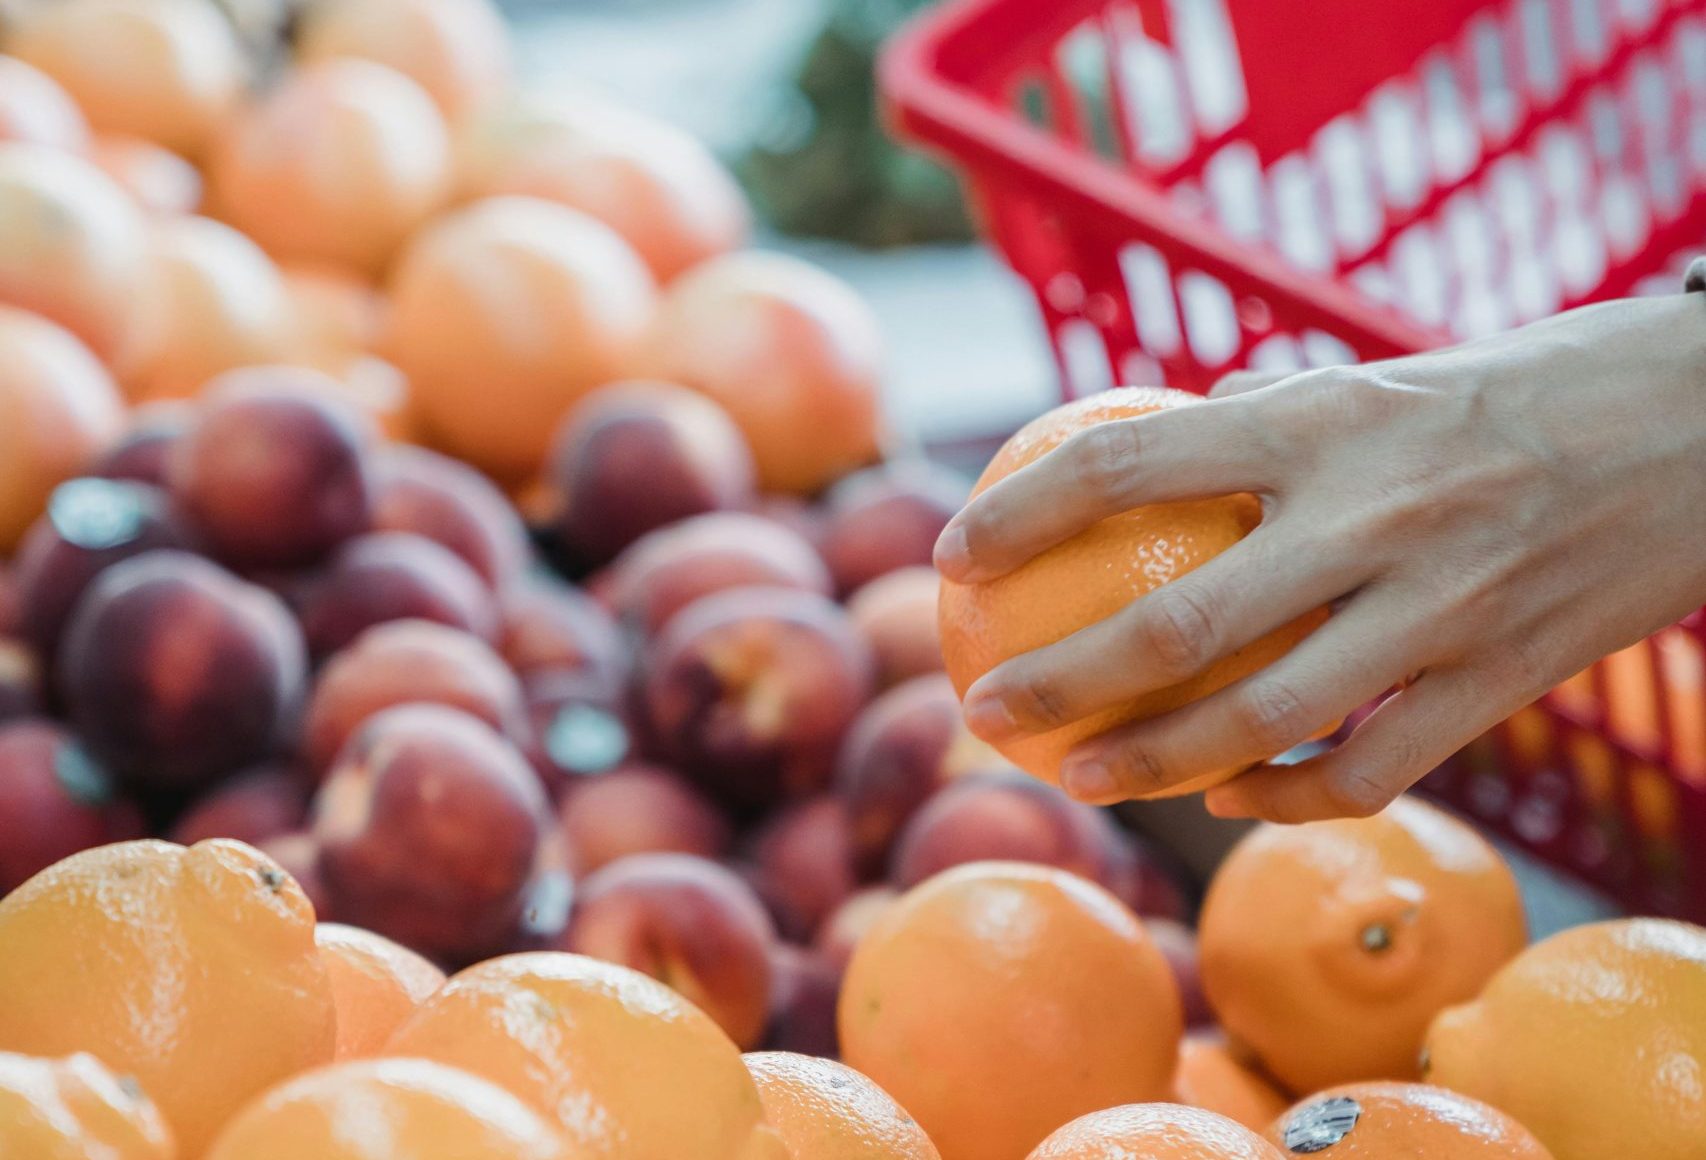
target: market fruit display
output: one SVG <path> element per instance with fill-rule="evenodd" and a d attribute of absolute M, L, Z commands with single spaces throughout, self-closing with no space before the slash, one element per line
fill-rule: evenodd
<path fill-rule="evenodd" d="M 499 12 L 484 0 L 309 0 L 269 54 L 213 0 L 30 0 L 0 24 L 0 1155 L 43 1160 L 1028 1160 L 1275 1160 L 1301 1131 L 1323 1155 L 1598 1160 L 1625 1147 L 1660 1160 L 1706 1155 L 1701 930 L 1636 919 L 1568 932 L 1531 947 L 1512 870 L 1471 825 L 1412 798 L 1371 819 L 1252 831 L 1213 874 L 1190 874 L 1124 815 L 1071 800 L 1050 780 L 1068 741 L 1117 720 L 1167 711 L 1281 654 L 1325 613 L 1290 626 L 1197 680 L 1001 753 L 970 734 L 958 701 L 977 674 L 1018 650 L 1057 639 L 1237 542 L 1261 515 L 1248 495 L 1153 507 L 1107 522 L 992 585 L 943 584 L 930 554 L 969 481 L 903 448 L 885 417 L 881 334 L 852 287 L 800 257 L 750 248 L 750 209 L 708 148 L 642 113 L 521 88 Z M 1186 402 L 1154 388 L 1101 395 L 1044 416 L 998 456 L 982 487 L 1098 421 Z"/>

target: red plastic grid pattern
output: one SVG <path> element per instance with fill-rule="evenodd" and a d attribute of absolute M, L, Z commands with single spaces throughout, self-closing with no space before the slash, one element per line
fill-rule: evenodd
<path fill-rule="evenodd" d="M 883 59 L 883 86 L 897 128 L 959 167 L 990 236 L 1033 289 L 1053 339 L 1067 395 L 1146 380 L 1200 390 L 1234 367 L 1294 368 L 1390 356 L 1500 329 L 1593 300 L 1675 286 L 1691 249 L 1706 243 L 1706 0 L 1440 0 L 1392 5 L 1346 0 L 947 0 L 898 37 Z M 1696 617 L 1586 672 L 1468 749 L 1428 781 L 1429 788 L 1636 909 L 1706 918 L 1706 635 Z"/>

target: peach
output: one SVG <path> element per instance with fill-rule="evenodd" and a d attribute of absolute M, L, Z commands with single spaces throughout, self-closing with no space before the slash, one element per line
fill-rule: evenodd
<path fill-rule="evenodd" d="M 1109 872 L 1101 883 L 1141 916 L 1183 920 L 1190 916 L 1192 909 L 1185 874 L 1160 852 L 1120 825 L 1112 824 L 1105 828 L 1110 847 Z"/>
<path fill-rule="evenodd" d="M 207 560 L 176 551 L 155 550 L 111 566 L 97 578 L 79 602 L 60 643 L 55 666 L 71 722 L 93 751 L 129 784 L 150 789 L 192 790 L 273 753 L 298 705 L 306 676 L 301 632 L 281 602 L 266 590 L 241 581 Z"/>
<path fill-rule="evenodd" d="M 844 971 L 859 942 L 870 928 L 901 894 L 886 884 L 866 888 L 845 899 L 821 926 L 813 943 L 813 948 L 822 959 Z"/>
<path fill-rule="evenodd" d="M 128 427 L 112 446 L 87 467 L 85 474 L 104 478 L 135 481 L 163 488 L 168 487 L 169 464 L 176 442 L 190 427 L 195 409 L 189 404 L 179 401 L 144 404 L 131 411 Z"/>
<path fill-rule="evenodd" d="M 516 748 L 479 719 L 444 706 L 415 704 L 390 708 L 369 718 L 351 739 L 315 798 L 312 831 L 321 848 L 319 863 L 334 910 L 346 921 L 377 931 L 439 961 L 462 962 L 500 951 L 521 921 L 548 827 L 546 801 L 530 769 Z"/>
<path fill-rule="evenodd" d="M 141 836 L 142 820 L 134 807 L 116 797 L 114 784 L 104 769 L 93 760 L 70 733 L 55 723 L 38 719 L 21 719 L 0 724 L 0 861 L 0 897 L 52 863 L 89 847 Z"/>
<path fill-rule="evenodd" d="M 477 471 L 454 459 L 420 447 L 399 445 L 386 448 L 375 457 L 375 497 L 373 525 L 379 531 L 409 532 L 432 539 L 459 556 L 495 590 L 501 589 L 521 574 L 530 555 L 526 529 L 503 493 Z"/>
<path fill-rule="evenodd" d="M 829 520 L 821 548 L 840 592 L 849 594 L 873 580 L 902 567 L 930 565 L 935 542 L 951 517 L 965 504 L 970 485 L 956 473 L 923 460 L 890 462 L 859 471 L 839 481 L 824 498 Z"/>
<path fill-rule="evenodd" d="M 550 797 L 558 799 L 578 780 L 611 771 L 635 755 L 637 732 L 632 722 L 628 698 L 593 674 L 571 670 L 550 670 L 531 676 L 522 684 L 529 728 L 523 748 Z"/>
<path fill-rule="evenodd" d="M 647 853 L 620 858 L 585 878 L 579 885 L 561 949 L 628 966 L 669 985 L 707 1013 L 743 1050 L 756 1047 L 767 1023 L 771 982 L 769 953 L 776 936 L 762 905 L 741 878 L 714 862 L 680 853 Z"/>
<path fill-rule="evenodd" d="M 0 635 L 0 722 L 35 715 L 42 710 L 42 685 L 39 662 L 35 653 L 23 642 Z"/>
<path fill-rule="evenodd" d="M 783 525 L 813 546 L 814 550 L 819 550 L 827 528 L 827 515 L 821 507 L 801 497 L 783 494 L 760 495 L 751 509 L 753 513 Z"/>
<path fill-rule="evenodd" d="M 870 642 L 877 659 L 880 681 L 887 687 L 918 675 L 943 671 L 944 665 L 939 638 L 937 607 L 941 580 L 932 566 L 911 566 L 900 568 L 874 579 L 855 591 L 846 604 L 856 626 Z"/>
<path fill-rule="evenodd" d="M 238 567 L 290 567 L 314 562 L 371 524 L 372 488 L 364 456 L 365 429 L 360 415 L 322 393 L 317 372 L 287 367 L 255 367 L 227 372 L 212 381 L 195 421 L 174 447 L 168 469 L 172 493 L 216 556 Z"/>
<path fill-rule="evenodd" d="M 729 822 L 717 807 L 680 775 L 661 767 L 635 763 L 572 782 L 564 795 L 559 810 L 560 829 L 565 837 L 569 859 L 577 875 L 586 875 L 630 854 L 673 852 L 715 859 L 727 851 L 731 835 Z"/>
<path fill-rule="evenodd" d="M 775 522 L 748 513 L 724 512 L 697 516 L 641 537 L 611 565 L 602 596 L 622 621 L 645 636 L 659 632 L 678 611 L 699 598 L 731 588 L 751 586 L 785 587 L 828 596 L 833 586 L 827 570 L 813 547 L 796 533 Z"/>
<path fill-rule="evenodd" d="M 14 563 L 21 632 L 43 658 L 52 658 L 65 626 L 82 594 L 101 572 L 116 563 L 154 549 L 191 547 L 191 539 L 164 492 L 146 484 L 97 478 L 78 478 L 60 485 L 50 496 L 47 510 L 26 534 Z"/>
<path fill-rule="evenodd" d="M 873 666 L 868 648 L 836 605 L 821 595 L 796 589 L 755 587 L 728 590 L 703 598 L 677 614 L 648 651 L 641 693 L 650 736 L 665 757 L 728 805 L 749 810 L 808 796 L 829 782 L 840 740 L 871 692 Z"/>
<path fill-rule="evenodd" d="M 1112 848 L 1106 830 L 1111 824 L 1106 815 L 1017 770 L 966 776 L 939 791 L 915 813 L 897 837 L 891 860 L 891 880 L 899 889 L 906 890 L 951 867 L 970 862 L 992 860 L 1029 862 L 1058 867 L 1104 885 L 1113 872 Z"/>
<path fill-rule="evenodd" d="M 787 1051 L 830 1058 L 838 1058 L 837 1008 L 843 968 L 804 948 L 781 942 L 771 950 L 772 983 L 770 1015 L 761 1046 L 767 1051 Z"/>
<path fill-rule="evenodd" d="M 328 891 L 319 867 L 320 847 L 315 838 L 308 831 L 298 830 L 270 837 L 255 843 L 256 847 L 269 856 L 299 884 L 313 906 L 318 921 L 334 921 L 335 917 Z"/>
<path fill-rule="evenodd" d="M 296 608 L 311 655 L 320 661 L 376 625 L 406 619 L 431 621 L 462 630 L 490 642 L 497 637 L 497 612 L 491 593 L 479 575 L 453 552 L 433 540 L 407 532 L 371 532 L 350 540 L 337 550 L 323 571 L 306 582 L 297 593 Z"/>
<path fill-rule="evenodd" d="M 171 840 L 187 846 L 208 838 L 230 838 L 256 844 L 273 837 L 299 830 L 307 820 L 309 797 L 307 781 L 300 771 L 282 764 L 268 764 L 245 771 L 207 793 L 176 821 L 170 833 Z"/>
<path fill-rule="evenodd" d="M 9 636 L 15 634 L 19 628 L 19 600 L 15 576 L 4 560 L 0 562 L 0 636 Z"/>
<path fill-rule="evenodd" d="M 528 732 L 522 690 L 514 675 L 486 643 L 467 633 L 429 621 L 403 620 L 386 623 L 367 630 L 329 660 L 319 674 L 307 707 L 302 735 L 303 755 L 312 769 L 323 775 L 352 733 L 371 715 L 392 706 L 413 702 L 437 703 L 471 714 L 512 739 L 524 738 Z"/>
<path fill-rule="evenodd" d="M 857 867 L 862 877 L 874 877 L 886 871 L 895 837 L 914 813 L 941 787 L 964 774 L 1008 768 L 1007 763 L 966 729 L 958 696 L 944 674 L 916 677 L 880 695 L 862 712 L 850 730 L 838 758 L 835 785 L 847 804 Z"/>
<path fill-rule="evenodd" d="M 684 388 L 660 382 L 629 381 L 600 387 L 578 402 L 559 428 L 546 472 L 556 511 L 550 525 L 569 561 L 581 569 L 601 567 L 643 534 L 693 515 L 746 506 L 754 497 L 754 469 L 751 454 L 740 432 L 717 403 Z"/>
<path fill-rule="evenodd" d="M 824 921 L 857 887 L 849 821 L 843 801 L 827 794 L 789 806 L 770 819 L 756 835 L 750 852 L 754 868 L 753 881 L 785 938 L 808 943 Z"/>
<path fill-rule="evenodd" d="M 1144 924 L 1151 938 L 1165 956 L 1179 986 L 1186 1027 L 1204 1026 L 1214 1023 L 1214 1015 L 1208 1004 L 1200 979 L 1196 934 L 1181 922 L 1162 918 L 1145 918 Z"/>
<path fill-rule="evenodd" d="M 607 683 L 614 690 L 626 681 L 632 663 L 627 643 L 607 612 L 593 599 L 572 585 L 530 576 L 507 588 L 500 596 L 501 653 L 517 674 L 525 679 L 539 673 L 576 672 Z"/>

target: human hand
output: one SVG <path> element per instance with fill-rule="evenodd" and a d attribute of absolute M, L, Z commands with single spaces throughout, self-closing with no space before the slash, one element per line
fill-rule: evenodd
<path fill-rule="evenodd" d="M 988 741 L 1048 730 L 1195 674 L 1216 660 L 1323 604 L 1335 608 L 1330 621 L 1273 664 L 1199 701 L 1083 742 L 1064 762 L 1061 784 L 1080 799 L 1107 802 L 1148 795 L 1213 771 L 1267 762 L 1392 688 L 1403 685 L 1334 750 L 1292 767 L 1259 765 L 1206 795 L 1213 813 L 1291 821 L 1373 814 L 1458 748 L 1589 663 L 1672 622 L 1706 602 L 1706 300 L 1696 295 L 1605 303 L 1445 351 L 1371 365 L 1306 372 L 1269 385 L 1245 377 L 1209 403 L 1099 425 L 988 489 L 947 525 L 935 561 L 946 578 L 967 583 L 998 577 L 1102 518 L 1145 504 L 1250 490 L 1263 500 L 1264 522 L 1239 544 L 1100 623 L 994 668 L 966 692 L 970 728 Z"/>

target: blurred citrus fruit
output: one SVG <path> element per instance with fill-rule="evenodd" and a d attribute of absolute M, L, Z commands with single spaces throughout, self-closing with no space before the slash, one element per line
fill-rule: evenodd
<path fill-rule="evenodd" d="M 842 987 L 838 1017 L 844 1059 L 894 1096 L 921 1124 L 947 1160 L 1019 1160 L 1052 1129 L 1078 1115 L 1118 1104 L 1163 1098 L 1168 1092 L 1183 1022 L 1176 984 L 1163 956 L 1133 914 L 1103 889 L 1064 871 L 1039 866 L 988 862 L 967 864 L 939 875 L 901 897 L 875 920 L 856 948 Z"/>
<path fill-rule="evenodd" d="M 0 143 L 0 302 L 36 312 L 76 333 L 100 359 L 110 360 L 119 352 L 131 331 L 133 310 L 146 263 L 145 228 L 141 212 L 118 185 L 86 159 L 40 146 Z"/>
<path fill-rule="evenodd" d="M 379 1059 L 338 1063 L 302 1074 L 274 1088 L 242 1110 L 229 1124 L 208 1153 L 205 1160 L 571 1160 L 572 1154 L 555 1128 L 511 1093 L 466 1072 L 419 1059 Z"/>
<path fill-rule="evenodd" d="M 1030 1154 L 1029 1160 L 1240 1160 L 1280 1160 L 1282 1154 L 1250 1130 L 1229 1119 L 1204 1110 L 1174 1104 L 1154 1103 L 1110 1108 L 1083 1116 L 1057 1130 Z"/>
<path fill-rule="evenodd" d="M 105 135 L 96 139 L 91 150 L 91 159 L 128 194 L 140 208 L 152 214 L 167 216 L 194 213 L 202 198 L 202 178 L 199 170 L 185 158 L 149 141 L 133 137 Z"/>
<path fill-rule="evenodd" d="M 15 57 L 0 55 L 0 140 L 39 145 L 76 152 L 88 148 L 90 131 L 82 112 L 61 86 L 45 73 Z"/>
<path fill-rule="evenodd" d="M 947 670 L 961 696 L 979 678 L 1004 661 L 1059 640 L 1112 615 L 1159 586 L 1194 569 L 1239 541 L 1261 521 L 1261 506 L 1252 495 L 1236 495 L 1206 500 L 1149 505 L 1102 521 L 994 581 L 969 585 L 943 581 L 938 620 Z M 1204 696 L 1272 663 L 1326 617 L 1324 610 L 1273 633 L 1227 657 L 1195 677 L 1041 734 L 1028 735 L 996 746 L 1008 758 L 1044 781 L 1057 782 L 1062 758 L 1076 744 L 1127 722 L 1153 717 Z M 1032 421 L 1007 441 L 975 485 L 974 496 L 1050 452 L 1075 435 L 1098 424 L 1199 402 L 1198 397 L 1166 388 L 1120 388 L 1066 404 Z M 1189 793 L 1228 779 L 1231 769 L 1174 786 L 1158 797 Z"/>
<path fill-rule="evenodd" d="M 795 258 L 773 253 L 744 252 L 712 259 L 673 282 L 662 304 L 640 363 L 641 373 L 703 391 L 726 409 L 751 444 L 763 489 L 808 494 L 877 457 L 882 421 L 879 392 L 881 341 L 874 315 L 854 291 L 835 276 Z"/>
<path fill-rule="evenodd" d="M 540 951 L 493 959 L 459 972 L 404 1023 L 386 1047 L 387 1054 L 430 1058 L 465 1069 L 506 1087 L 560 1123 L 578 1156 L 630 1160 L 780 1160 L 787 1155 L 773 1131 L 763 1124 L 758 1092 L 735 1047 L 714 1023 L 672 990 L 636 971 L 576 955 Z"/>
<path fill-rule="evenodd" d="M 0 556 L 8 555 L 43 509 L 57 484 L 75 475 L 117 438 L 125 420 L 118 391 L 107 371 L 72 334 L 47 320 L 23 311 L 0 307 Z"/>
<path fill-rule="evenodd" d="M 164 1112 L 186 1157 L 199 1156 L 224 1120 L 249 1098 L 288 1075 L 332 1058 L 336 1018 L 326 969 L 313 943 L 314 910 L 294 880 L 258 851 L 232 840 L 209 840 L 188 848 L 150 838 L 91 849 L 57 863 L 0 901 L 0 1049 L 48 1056 L 87 1050 L 115 1070 L 135 1075 Z"/>
<path fill-rule="evenodd" d="M 919 1125 L 889 1095 L 864 1075 L 833 1060 L 787 1052 L 762 1052 L 744 1056 L 762 1098 L 766 1121 L 774 1128 L 797 1160 L 940 1160 L 939 1153 Z"/>
<path fill-rule="evenodd" d="M 1516 881 L 1496 851 L 1468 825 L 1416 799 L 1402 798 L 1377 817 L 1293 826 L 1261 825 L 1230 852 L 1211 883 L 1198 926 L 1202 980 L 1210 1002 L 1228 1034 L 1250 1047 L 1272 1075 L 1293 1092 L 1307 1092 L 1362 1079 L 1417 1079 L 1419 1053 L 1428 1024 L 1441 1009 L 1470 997 L 1526 944 L 1526 925 Z"/>
<path fill-rule="evenodd" d="M 1532 946 L 1499 971 L 1473 1001 L 1441 1013 L 1428 1032 L 1426 1079 L 1496 1106 L 1516 1117 L 1562 1160 L 1594 1160 L 1615 1156 L 1676 1160 L 1706 1154 L 1706 928 L 1659 919 L 1626 919 L 1575 927 Z"/>
<path fill-rule="evenodd" d="M 401 258 L 392 283 L 392 308 L 385 352 L 408 377 L 427 439 L 507 483 L 520 484 L 539 472 L 559 419 L 586 391 L 625 374 L 654 308 L 654 288 L 643 264 L 612 230 L 584 214 L 536 198 L 493 198 L 449 214 L 418 236 Z"/>
<path fill-rule="evenodd" d="M 206 0 L 61 0 L 28 8 L 5 42 L 6 49 L 56 79 L 80 106 L 95 131 L 141 137 L 185 156 L 197 157 L 233 111 L 248 81 L 248 66 L 232 28 L 216 6 Z"/>
<path fill-rule="evenodd" d="M 418 86 L 398 72 L 364 60 L 333 60 L 295 71 L 254 107 L 244 113 L 216 149 L 209 170 L 209 201 L 214 213 L 251 236 L 280 261 L 324 262 L 371 278 L 380 275 L 401 244 L 438 208 L 448 190 L 448 142 L 441 116 Z"/>
<path fill-rule="evenodd" d="M 0 1143 L 4 1156 L 27 1160 L 174 1160 L 176 1154 L 171 1135 L 157 1108 L 133 1082 L 117 1077 L 91 1055 L 79 1053 L 59 1060 L 0 1053 Z"/>
<path fill-rule="evenodd" d="M 291 319 L 290 302 L 282 276 L 268 255 L 239 231 L 208 218 L 185 216 L 157 223 L 151 232 L 149 270 L 138 309 L 136 337 L 118 367 L 128 397 L 140 402 L 195 397 L 209 380 L 224 371 L 278 360 L 286 349 Z"/>
<path fill-rule="evenodd" d="M 320 922 L 316 927 L 315 940 L 326 966 L 337 1013 L 337 1044 L 335 1058 L 340 1060 L 377 1054 L 399 1024 L 446 981 L 443 972 L 420 955 L 374 932 L 341 924 Z"/>
<path fill-rule="evenodd" d="M 1173 1083 L 1173 1096 L 1181 1103 L 1215 1112 L 1256 1131 L 1263 1131 L 1287 1106 L 1289 1099 L 1218 1035 L 1194 1033 L 1187 1035 L 1182 1043 Z"/>
<path fill-rule="evenodd" d="M 672 125 L 592 98 L 552 103 L 521 97 L 493 106 L 461 128 L 456 143 L 459 193 L 468 199 L 510 193 L 554 200 L 604 221 L 631 245 L 662 283 L 705 260 L 740 246 L 750 227 L 750 211 L 736 181 L 699 140 Z"/>
<path fill-rule="evenodd" d="M 448 120 L 455 121 L 502 93 L 510 80 L 510 54 L 502 15 L 489 0 L 314 0 L 302 14 L 297 41 L 298 60 L 312 62 L 342 57 L 368 59 L 395 69 L 420 85 Z"/>
<path fill-rule="evenodd" d="M 1504 1113 L 1457 1093 L 1425 1084 L 1365 1083 L 1322 1091 L 1285 1112 L 1268 1130 L 1268 1139 L 1291 1155 L 1317 1155 L 1326 1160 L 1384 1160 L 1409 1156 L 1434 1160 L 1553 1160 L 1551 1154 L 1522 1125 Z"/>

